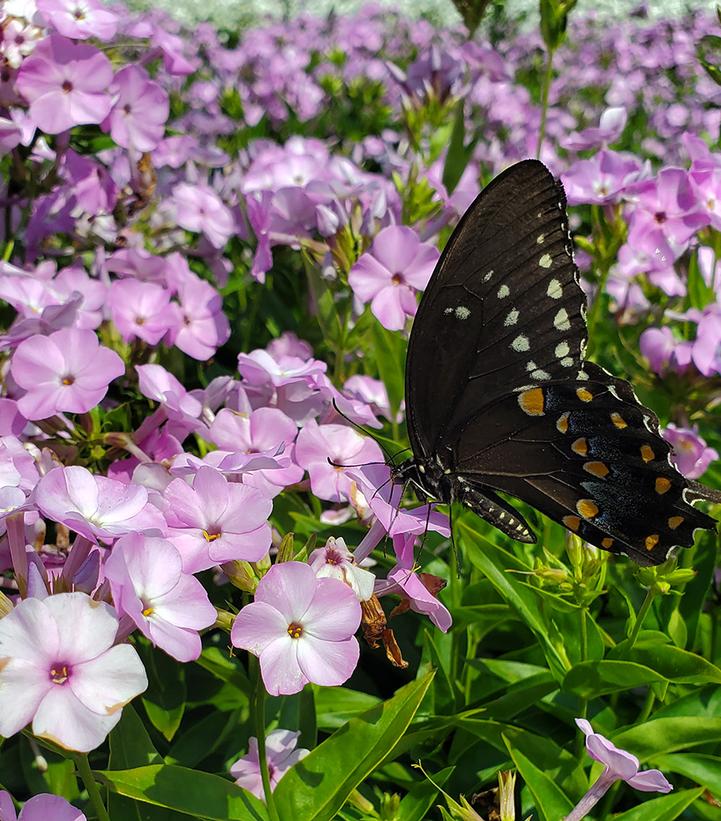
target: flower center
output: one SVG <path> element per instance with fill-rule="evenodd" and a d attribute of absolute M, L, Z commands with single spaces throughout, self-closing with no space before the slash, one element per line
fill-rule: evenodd
<path fill-rule="evenodd" d="M 49 673 L 49 677 L 52 683 L 60 685 L 64 685 L 69 679 L 71 671 L 70 665 L 64 662 L 56 662 L 51 667 Z"/>
<path fill-rule="evenodd" d="M 135 319 L 135 324 L 139 326 L 143 326 L 145 323 L 145 318 L 142 316 L 137 316 Z"/>
<path fill-rule="evenodd" d="M 399 285 L 403 283 L 403 278 L 401 274 L 396 273 L 392 276 L 391 281 L 393 285 Z"/>
<path fill-rule="evenodd" d="M 154 611 L 154 607 L 150 605 L 146 605 L 142 611 L 142 615 L 146 618 L 148 618 L 153 615 Z"/>
<path fill-rule="evenodd" d="M 73 85 L 69 80 L 65 80 L 62 85 L 62 90 L 66 93 L 70 93 L 73 89 Z"/>
<path fill-rule="evenodd" d="M 202 533 L 207 542 L 212 542 L 218 539 L 223 534 L 219 529 L 213 528 L 215 529 L 209 531 L 204 529 Z"/>
<path fill-rule="evenodd" d="M 303 627 L 299 624 L 295 622 L 289 624 L 287 630 L 291 638 L 295 639 L 299 639 L 303 634 Z"/>
<path fill-rule="evenodd" d="M 342 558 L 338 552 L 334 550 L 330 549 L 326 551 L 326 563 L 332 565 L 338 565 L 342 563 Z"/>
<path fill-rule="evenodd" d="M 69 386 L 75 383 L 75 377 L 72 375 L 67 375 L 62 378 L 62 384 L 66 386 Z"/>
<path fill-rule="evenodd" d="M 658 212 L 657 211 L 654 215 L 655 220 L 660 224 L 666 223 L 665 222 L 667 218 L 666 213 L 662 211 Z"/>

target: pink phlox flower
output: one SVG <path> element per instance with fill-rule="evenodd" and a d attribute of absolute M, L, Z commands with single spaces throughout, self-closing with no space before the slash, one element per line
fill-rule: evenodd
<path fill-rule="evenodd" d="M 315 399 L 322 399 L 325 404 L 319 412 L 319 422 L 324 423 L 331 423 L 347 424 L 348 420 L 360 425 L 381 429 L 383 424 L 378 419 L 373 408 L 365 399 L 354 396 L 350 390 L 338 391 L 326 373 L 318 373 L 313 378 L 310 385 L 318 390 L 319 394 Z M 282 389 L 279 394 L 279 404 L 283 404 L 286 398 Z M 314 397 L 308 397 L 313 401 Z"/>
<path fill-rule="evenodd" d="M 235 221 L 230 210 L 212 189 L 204 185 L 193 185 L 186 183 L 181 183 L 172 190 L 172 201 L 175 206 L 177 223 L 182 227 L 194 232 L 203 233 L 216 248 L 222 248 L 228 241 L 235 231 Z"/>
<path fill-rule="evenodd" d="M 49 23 L 53 27 L 63 36 L 77 40 L 86 39 L 94 37 L 104 41 L 111 40 L 115 35 L 118 25 L 118 17 L 112 11 L 96 0 L 37 0 L 37 8 Z"/>
<path fill-rule="evenodd" d="M 58 35 L 53 35 L 39 43 L 32 55 L 25 60 L 20 68 L 16 82 L 18 90 L 30 102 L 30 113 L 38 128 L 50 134 L 58 134 L 76 125 L 99 123 L 106 117 L 113 103 L 107 91 L 113 76 L 111 64 L 106 56 L 91 46 L 74 42 Z"/>
<path fill-rule="evenodd" d="M 690 479 L 696 479 L 702 476 L 711 463 L 719 458 L 719 454 L 715 449 L 708 446 L 703 438 L 699 435 L 696 427 L 686 428 L 677 426 L 670 422 L 662 431 L 663 438 L 673 446 L 672 459 L 677 469 L 686 477 Z"/>
<path fill-rule="evenodd" d="M 32 420 L 44 419 L 59 412 L 85 413 L 95 407 L 106 395 L 109 384 L 116 378 L 124 374 L 125 368 L 123 361 L 117 353 L 99 344 L 96 334 L 89 330 L 74 328 L 63 328 L 47 336 L 35 335 L 21 342 L 13 354 L 11 365 L 11 373 L 17 384 L 27 392 L 18 399 L 18 407 L 25 417 Z"/>
<path fill-rule="evenodd" d="M 71 196 L 77 209 L 93 217 L 109 214 L 115 207 L 118 196 L 118 187 L 112 177 L 104 166 L 94 158 L 80 155 L 69 149 L 64 156 L 62 164 L 63 178 L 68 182 L 68 192 Z"/>
<path fill-rule="evenodd" d="M 403 566 L 399 563 L 395 568 L 388 573 L 386 580 L 376 580 L 374 593 L 379 597 L 390 594 L 400 595 L 404 601 L 403 607 L 409 608 L 415 612 L 428 617 L 435 626 L 443 632 L 447 632 L 452 624 L 452 618 L 450 612 L 430 589 L 426 582 L 437 577 L 431 577 L 427 580 L 427 574 L 418 574 L 412 566 Z M 445 587 L 445 580 L 440 584 Z"/>
<path fill-rule="evenodd" d="M 7 65 L 14 69 L 19 68 L 25 58 L 32 53 L 38 42 L 46 36 L 46 32 L 40 27 L 28 21 L 15 17 L 5 8 L 5 19 L 3 20 L 2 37 L 0 41 L 0 53 Z"/>
<path fill-rule="evenodd" d="M 588 159 L 578 160 L 561 176 L 569 204 L 602 204 L 619 201 L 626 188 L 646 173 L 641 162 L 635 155 L 611 151 L 604 148 Z"/>
<path fill-rule="evenodd" d="M 44 793 L 33 796 L 24 803 L 19 815 L 17 815 L 10 794 L 5 791 L 0 791 L 0 820 L 5 821 L 49 821 L 87 821 L 86 815 L 59 796 Z"/>
<path fill-rule="evenodd" d="M 308 471 L 313 494 L 320 498 L 332 501 L 341 501 L 349 498 L 352 479 L 344 465 L 356 466 L 371 462 L 383 462 L 383 455 L 378 445 L 372 440 L 359 434 L 347 425 L 319 425 L 313 420 L 309 420 L 298 435 L 295 456 L 296 462 Z"/>
<path fill-rule="evenodd" d="M 142 152 L 149 152 L 156 148 L 162 139 L 169 113 L 169 100 L 167 92 L 157 83 L 151 80 L 146 71 L 139 66 L 129 65 L 121 69 L 116 75 L 110 87 L 110 91 L 114 99 L 113 108 L 109 116 L 103 123 L 103 128 L 110 131 L 114 141 L 120 146 Z"/>
<path fill-rule="evenodd" d="M 0 687 L 4 694 L 4 707 L 0 714 L 0 733 L 8 738 L 32 722 L 32 733 L 72 750 L 87 752 L 99 746 L 120 719 L 123 706 L 147 688 L 147 677 L 136 651 L 127 644 L 114 645 L 119 621 L 113 609 L 103 602 L 94 601 L 84 592 L 54 594 L 43 601 L 33 598 L 22 600 L 0 623 Z"/>
<path fill-rule="evenodd" d="M 676 372 L 682 372 L 687 368 L 691 361 L 692 344 L 688 342 L 677 340 L 668 326 L 664 326 L 660 328 L 647 328 L 641 335 L 639 343 L 641 354 L 647 359 L 652 370 L 660 375 L 669 369 Z"/>
<path fill-rule="evenodd" d="M 108 297 L 108 288 L 104 282 L 89 276 L 83 268 L 76 266 L 70 266 L 59 271 L 50 284 L 51 289 L 62 303 L 68 302 L 79 294 L 83 297 L 79 307 L 75 327 L 83 329 L 94 330 L 102 323 L 104 310 Z"/>
<path fill-rule="evenodd" d="M 8 398 L 0 398 L 0 436 L 17 436 L 21 434 L 27 423 L 27 421 L 18 410 L 16 401 Z"/>
<path fill-rule="evenodd" d="M 152 364 L 135 366 L 138 376 L 138 389 L 142 395 L 159 403 L 169 419 L 179 423 L 188 429 L 200 432 L 206 429 L 200 419 L 203 410 L 201 402 L 194 396 L 187 392 L 176 377 L 160 365 Z"/>
<path fill-rule="evenodd" d="M 181 478 L 174 479 L 166 488 L 165 499 L 169 506 L 166 516 L 170 527 L 168 538 L 178 548 L 183 560 L 183 571 L 193 573 L 230 560 L 258 561 L 267 554 L 272 539 L 268 519 L 272 510 L 272 501 L 255 488 L 243 484 L 228 482 L 221 472 L 209 466 L 203 466 L 198 469 L 191 485 Z"/>
<path fill-rule="evenodd" d="M 387 389 L 382 381 L 369 376 L 357 374 L 347 379 L 344 386 L 344 391 L 352 397 L 361 400 L 369 405 L 374 414 L 381 414 L 393 422 Z M 399 423 L 403 420 L 403 413 L 402 409 L 397 412 L 395 421 Z"/>
<path fill-rule="evenodd" d="M 175 76 L 186 76 L 195 72 L 199 66 L 198 58 L 189 59 L 185 54 L 185 41 L 180 37 L 164 29 L 161 25 L 153 26 L 151 38 L 152 43 L 159 48 L 162 54 L 164 70 Z"/>
<path fill-rule="evenodd" d="M 299 692 L 309 682 L 324 686 L 339 686 L 349 678 L 356 666 L 359 655 L 359 646 L 354 634 L 360 625 L 361 609 L 356 594 L 345 584 L 333 578 L 319 579 L 308 565 L 298 562 L 288 562 L 272 566 L 259 583 L 254 601 L 241 610 L 232 626 L 231 639 L 234 646 L 245 649 L 259 657 L 262 678 L 267 691 L 273 695 L 287 695 Z"/>
<path fill-rule="evenodd" d="M 302 359 L 296 356 L 288 355 L 274 356 L 265 349 L 257 349 L 247 354 L 242 352 L 238 356 L 238 370 L 245 381 L 251 385 L 271 385 L 276 388 L 286 385 L 299 382 L 308 384 L 316 373 L 325 373 L 327 366 L 323 361 L 312 359 Z"/>
<path fill-rule="evenodd" d="M 230 335 L 230 327 L 227 318 L 222 310 L 222 298 L 219 292 L 188 269 L 183 271 L 177 264 L 174 272 L 169 278 L 176 289 L 179 306 L 179 320 L 169 333 L 169 343 L 178 347 L 181 351 L 198 360 L 205 360 L 211 358 L 219 347 L 227 341 Z"/>
<path fill-rule="evenodd" d="M 218 471 L 232 481 L 240 481 L 252 487 L 256 487 L 263 495 L 271 498 L 279 493 L 283 489 L 266 481 L 253 481 L 253 474 L 263 471 L 278 471 L 284 469 L 288 463 L 280 457 L 272 457 L 262 454 L 248 454 L 237 451 L 214 450 L 206 454 L 202 459 L 191 453 L 185 452 L 179 452 L 173 459 L 169 469 L 173 477 L 187 478 L 195 476 L 199 469 L 203 467 L 210 467 Z"/>
<path fill-rule="evenodd" d="M 34 492 L 34 500 L 43 515 L 52 520 L 63 524 L 93 541 L 97 539 L 106 541 L 131 532 L 141 532 L 159 536 L 165 529 L 165 521 L 160 511 L 148 501 L 148 494 L 145 488 L 135 484 L 128 484 L 99 475 L 95 475 L 82 466 L 56 467 L 39 480 Z"/>
<path fill-rule="evenodd" d="M 167 332 L 177 328 L 180 319 L 177 306 L 170 303 L 170 292 L 158 284 L 130 279 L 115 280 L 111 285 L 108 300 L 112 320 L 126 342 L 138 338 L 152 345 L 157 345 Z"/>
<path fill-rule="evenodd" d="M 281 729 L 276 729 L 267 734 L 265 741 L 266 756 L 271 790 L 275 788 L 285 773 L 296 763 L 304 758 L 310 751 L 304 748 L 296 748 L 301 731 L 292 731 Z M 230 773 L 235 779 L 235 783 L 253 794 L 260 799 L 264 798 L 262 779 L 260 769 L 258 745 L 256 737 L 250 737 L 249 742 L 249 752 L 230 766 Z"/>
<path fill-rule="evenodd" d="M 166 276 L 168 269 L 168 261 L 172 255 L 167 258 L 157 256 L 143 248 L 123 248 L 110 255 L 105 261 L 104 268 L 109 272 L 126 277 L 134 277 L 139 280 L 157 282 L 161 284 L 166 284 Z"/>
<path fill-rule="evenodd" d="M 392 226 L 382 229 L 376 236 L 371 247 L 353 266 L 348 276 L 349 283 L 355 294 L 364 302 L 370 302 L 373 314 L 388 330 L 399 330 L 404 327 L 406 318 L 415 315 L 417 306 L 415 293 L 424 289 L 439 257 L 438 250 L 430 244 L 422 243 L 414 230 L 406 226 Z"/>
<path fill-rule="evenodd" d="M 305 340 L 299 339 L 295 333 L 286 331 L 277 338 L 268 343 L 266 350 L 271 357 L 278 361 L 283 357 L 295 357 L 303 360 L 308 361 L 313 359 L 313 350 L 311 344 Z"/>
<path fill-rule="evenodd" d="M 373 594 L 375 576 L 370 572 L 358 566 L 351 551 L 347 547 L 344 538 L 329 537 L 324 547 L 314 550 L 309 557 L 309 564 L 319 578 L 335 578 L 350 586 L 360 601 L 367 601 Z"/>
<path fill-rule="evenodd" d="M 277 408 L 260 408 L 246 412 L 238 412 L 225 408 L 220 411 L 210 427 L 209 438 L 220 448 L 228 451 L 269 456 L 278 464 L 280 468 L 260 472 L 254 475 L 253 479 L 259 476 L 272 485 L 283 488 L 300 481 L 304 473 L 303 469 L 293 461 L 294 444 L 298 430 L 295 422 Z M 264 483 L 259 489 L 266 488 Z"/>
<path fill-rule="evenodd" d="M 606 108 L 601 115 L 598 127 L 589 127 L 568 137 L 562 144 L 565 149 L 571 151 L 581 151 L 598 148 L 614 142 L 619 139 L 625 127 L 627 120 L 627 112 L 624 106 Z"/>
<path fill-rule="evenodd" d="M 638 182 L 627 188 L 628 195 L 633 198 L 634 207 L 630 210 L 629 225 L 629 243 L 635 244 L 634 237 L 649 226 L 657 228 L 668 238 L 669 242 L 681 245 L 687 242 L 698 229 L 708 224 L 708 216 L 702 210 L 696 193 L 693 188 L 687 170 L 669 167 L 661 170 L 655 178 Z"/>
<path fill-rule="evenodd" d="M 105 574 L 110 583 L 114 603 L 119 613 L 127 614 L 146 637 L 178 661 L 187 662 L 198 658 L 202 649 L 201 640 L 198 631 L 211 626 L 215 622 L 216 613 L 202 584 L 191 575 L 183 572 L 181 557 L 174 545 L 165 539 L 148 537 L 135 533 L 120 538 L 114 546 L 111 555 L 105 563 Z"/>
<path fill-rule="evenodd" d="M 613 743 L 602 735 L 594 732 L 589 721 L 578 718 L 576 724 L 586 737 L 586 750 L 592 759 L 604 765 L 604 770 L 595 782 L 564 821 L 581 821 L 616 781 L 623 780 L 635 789 L 646 792 L 656 792 L 667 793 L 673 790 L 672 786 L 661 772 L 655 769 L 639 771 L 639 760 L 633 755 L 616 747 Z"/>
<path fill-rule="evenodd" d="M 712 376 L 721 372 L 721 308 L 712 305 L 707 308 L 699 319 L 696 334 L 696 338 L 693 344 L 692 353 L 693 362 L 697 369 L 705 376 Z"/>

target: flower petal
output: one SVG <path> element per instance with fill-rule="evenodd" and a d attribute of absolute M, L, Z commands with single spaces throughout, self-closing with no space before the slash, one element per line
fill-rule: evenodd
<path fill-rule="evenodd" d="M 125 644 L 115 646 L 96 658 L 74 666 L 70 678 L 70 687 L 77 698 L 90 710 L 99 714 L 110 715 L 120 712 L 120 708 L 146 689 L 148 685 L 146 673 L 137 652 L 130 645 Z"/>
<path fill-rule="evenodd" d="M 108 734 L 122 717 L 120 709 L 111 715 L 101 715 L 86 708 L 75 696 L 69 686 L 59 686 L 51 689 L 42 702 L 33 720 L 32 729 L 35 735 L 52 741 L 67 749 L 83 752 L 89 752 L 102 744 Z"/>
<path fill-rule="evenodd" d="M 274 641 L 285 636 L 289 638 L 288 629 L 289 621 L 276 607 L 264 601 L 260 601 L 256 598 L 254 602 L 247 605 L 240 611 L 233 624 L 231 631 L 231 642 L 236 647 L 244 649 L 258 656 Z"/>
<path fill-rule="evenodd" d="M 353 636 L 345 641 L 335 642 L 325 641 L 306 634 L 298 640 L 297 661 L 304 675 L 312 682 L 324 686 L 337 686 L 343 684 L 351 675 L 355 669 L 359 656 L 359 644 Z"/>

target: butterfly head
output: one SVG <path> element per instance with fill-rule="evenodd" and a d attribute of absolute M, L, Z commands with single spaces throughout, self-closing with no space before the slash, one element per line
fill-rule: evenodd
<path fill-rule="evenodd" d="M 429 499 L 448 504 L 452 497 L 451 489 L 452 483 L 449 471 L 445 470 L 438 462 L 426 459 L 420 459 L 410 458 L 392 469 L 392 480 L 398 484 L 411 484 L 424 496 Z"/>

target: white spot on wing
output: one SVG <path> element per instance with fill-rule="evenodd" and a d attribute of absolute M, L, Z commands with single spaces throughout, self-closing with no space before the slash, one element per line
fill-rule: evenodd
<path fill-rule="evenodd" d="M 455 316 L 460 320 L 465 320 L 470 316 L 471 312 L 467 307 L 463 306 L 458 306 L 455 310 Z"/>
<path fill-rule="evenodd" d="M 583 370 L 579 370 L 577 374 L 577 379 L 582 381 L 589 380 L 589 378 L 588 374 L 584 371 Z"/>
<path fill-rule="evenodd" d="M 495 272 L 493 270 L 489 270 L 483 277 L 483 281 L 486 282 L 490 281 L 490 280 Z"/>
<path fill-rule="evenodd" d="M 543 234 L 541 234 L 537 237 L 536 241 L 539 245 L 543 244 L 545 240 L 545 235 Z"/>
<path fill-rule="evenodd" d="M 565 357 L 560 360 L 561 367 L 571 367 L 574 365 L 574 361 L 573 357 Z"/>
<path fill-rule="evenodd" d="M 554 299 L 560 299 L 563 294 L 563 290 L 560 282 L 556 279 L 552 279 L 548 284 L 547 293 L 548 296 Z"/>
<path fill-rule="evenodd" d="M 530 350 L 530 345 L 528 337 L 524 335 L 520 335 L 515 338 L 511 344 L 512 349 L 517 352 L 522 352 Z"/>
<path fill-rule="evenodd" d="M 556 345 L 555 350 L 555 356 L 560 359 L 569 355 L 570 349 L 568 342 L 564 341 Z"/>
<path fill-rule="evenodd" d="M 539 260 L 539 266 L 546 269 L 551 267 L 552 263 L 552 257 L 548 254 L 544 254 Z"/>
<path fill-rule="evenodd" d="M 565 331 L 570 329 L 570 323 L 569 319 L 568 314 L 565 308 L 559 310 L 554 318 L 553 323 L 555 328 L 560 331 Z"/>
<path fill-rule="evenodd" d="M 510 290 L 508 286 L 504 284 L 498 289 L 497 296 L 500 299 L 506 298 L 510 294 Z"/>
<path fill-rule="evenodd" d="M 527 372 L 531 372 L 537 369 L 538 367 L 536 363 L 532 360 L 529 360 L 526 366 Z"/>
<path fill-rule="evenodd" d="M 551 375 L 547 372 L 541 369 L 537 369 L 532 372 L 531 375 L 532 378 L 538 380 L 543 380 L 550 379 Z"/>
<path fill-rule="evenodd" d="M 504 326 L 508 327 L 516 324 L 518 320 L 519 315 L 519 311 L 514 308 L 509 313 L 506 317 L 504 321 Z"/>

